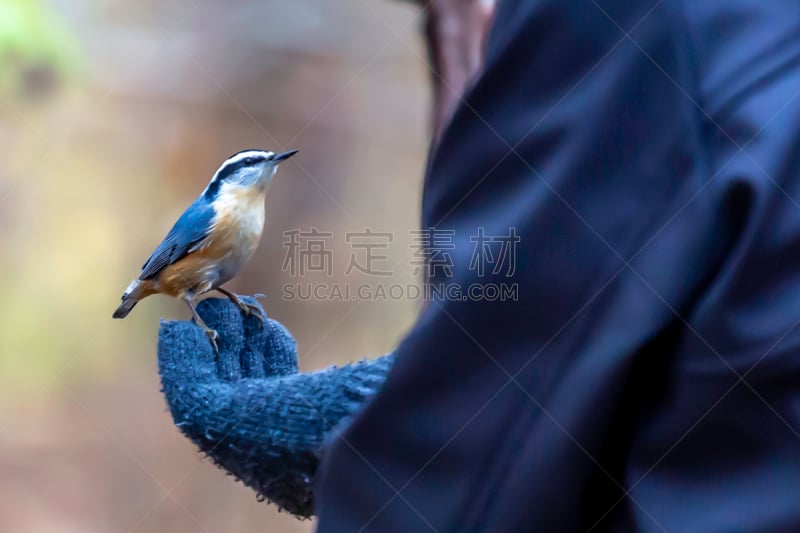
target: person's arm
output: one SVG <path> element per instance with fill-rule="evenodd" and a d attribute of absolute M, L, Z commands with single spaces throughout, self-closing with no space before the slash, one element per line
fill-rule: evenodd
<path fill-rule="evenodd" d="M 428 164 L 423 201 L 423 227 L 448 235 L 448 248 L 432 243 L 429 257 L 449 254 L 451 269 L 437 269 L 429 279 L 432 286 L 459 287 L 466 296 L 432 301 L 397 348 L 395 366 L 379 394 L 326 450 L 318 485 L 318 533 L 345 531 L 587 531 L 626 490 L 623 466 L 635 429 L 650 420 L 671 375 L 665 360 L 682 335 L 672 308 L 686 316 L 735 241 L 737 233 L 711 195 L 701 194 L 709 169 L 697 110 L 675 84 L 695 90 L 696 74 L 685 54 L 690 42 L 675 3 L 581 2 L 509 0 L 499 3 L 482 72 L 452 116 Z M 618 530 L 645 530 L 625 523 Z M 399 441 L 403 450 L 390 453 Z"/>
<path fill-rule="evenodd" d="M 215 353 L 201 328 L 191 322 L 163 321 L 159 336 L 158 358 L 163 390 L 176 425 L 205 454 L 262 496 L 292 514 L 308 518 L 314 511 L 313 486 L 323 444 L 336 427 L 360 408 L 382 384 L 393 360 L 392 355 L 310 373 L 298 373 L 295 341 L 282 325 L 268 318 L 263 322 L 254 316 L 243 318 L 238 308 L 226 299 L 209 299 L 198 304 L 198 311 L 207 324 L 219 332 L 219 355 Z"/>

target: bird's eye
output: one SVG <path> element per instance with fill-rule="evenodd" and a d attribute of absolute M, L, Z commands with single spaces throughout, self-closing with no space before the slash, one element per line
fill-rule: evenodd
<path fill-rule="evenodd" d="M 256 161 L 255 158 L 251 157 L 244 159 L 244 164 L 248 166 L 254 165 Z"/>

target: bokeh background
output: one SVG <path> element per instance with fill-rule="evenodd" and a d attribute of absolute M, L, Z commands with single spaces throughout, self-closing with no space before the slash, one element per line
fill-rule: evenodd
<path fill-rule="evenodd" d="M 335 233 L 331 248 L 333 278 L 342 284 L 417 283 L 409 259 L 412 243 L 408 232 L 418 226 L 421 180 L 428 141 L 428 79 L 417 9 L 408 3 L 378 0 L 3 0 L 0 4 L 0 464 L 0 531 L 51 532 L 308 532 L 314 524 L 282 514 L 206 460 L 175 430 L 159 389 L 155 353 L 159 317 L 188 319 L 184 305 L 157 296 L 142 302 L 125 322 L 110 319 L 122 292 L 183 209 L 199 194 L 223 158 L 243 148 L 302 149 L 299 155 L 283 165 L 267 196 L 267 228 L 256 257 L 229 287 L 240 293 L 265 293 L 267 313 L 286 324 L 298 339 L 301 369 L 311 370 L 389 351 L 414 320 L 418 304 L 407 299 L 374 301 L 283 301 L 281 286 L 298 280 L 282 269 L 286 253 L 283 231 L 314 228 Z M 351 256 L 344 233 L 366 228 L 395 234 L 387 254 L 392 277 L 378 279 L 355 272 L 344 274 Z M 306 281 L 326 281 L 317 273 Z"/>

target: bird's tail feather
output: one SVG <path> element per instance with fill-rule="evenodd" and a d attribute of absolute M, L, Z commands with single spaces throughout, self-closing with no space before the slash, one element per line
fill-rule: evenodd
<path fill-rule="evenodd" d="M 121 299 L 121 303 L 111 316 L 116 319 L 121 319 L 127 316 L 138 302 L 141 299 L 151 294 L 148 286 L 149 284 L 140 280 L 134 280 L 126 290 Z"/>

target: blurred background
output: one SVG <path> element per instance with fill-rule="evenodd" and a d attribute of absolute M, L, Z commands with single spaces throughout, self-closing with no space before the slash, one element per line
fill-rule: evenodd
<path fill-rule="evenodd" d="M 3 0 L 0 4 L 0 302 L 0 531 L 51 532 L 309 532 L 313 524 L 281 513 L 200 456 L 173 425 L 159 389 L 155 353 L 159 317 L 188 319 L 186 307 L 159 295 L 144 301 L 124 322 L 110 319 L 121 293 L 185 207 L 200 193 L 224 158 L 243 148 L 300 149 L 300 154 L 282 166 L 267 196 L 267 228 L 257 255 L 228 287 L 240 293 L 264 293 L 267 312 L 288 326 L 298 340 L 301 369 L 308 370 L 388 352 L 413 322 L 418 304 L 407 299 L 372 301 L 284 301 L 281 287 L 299 280 L 283 269 L 286 253 L 282 233 L 293 230 L 331 232 L 332 281 L 350 285 L 418 282 L 409 263 L 412 229 L 417 228 L 422 173 L 428 141 L 429 86 L 417 7 L 387 0 L 173 0 Z M 392 271 L 389 280 L 347 270 L 351 255 L 344 234 L 366 229 L 394 234 L 380 269 Z M 326 273 L 313 273 L 304 281 L 326 281 Z"/>

